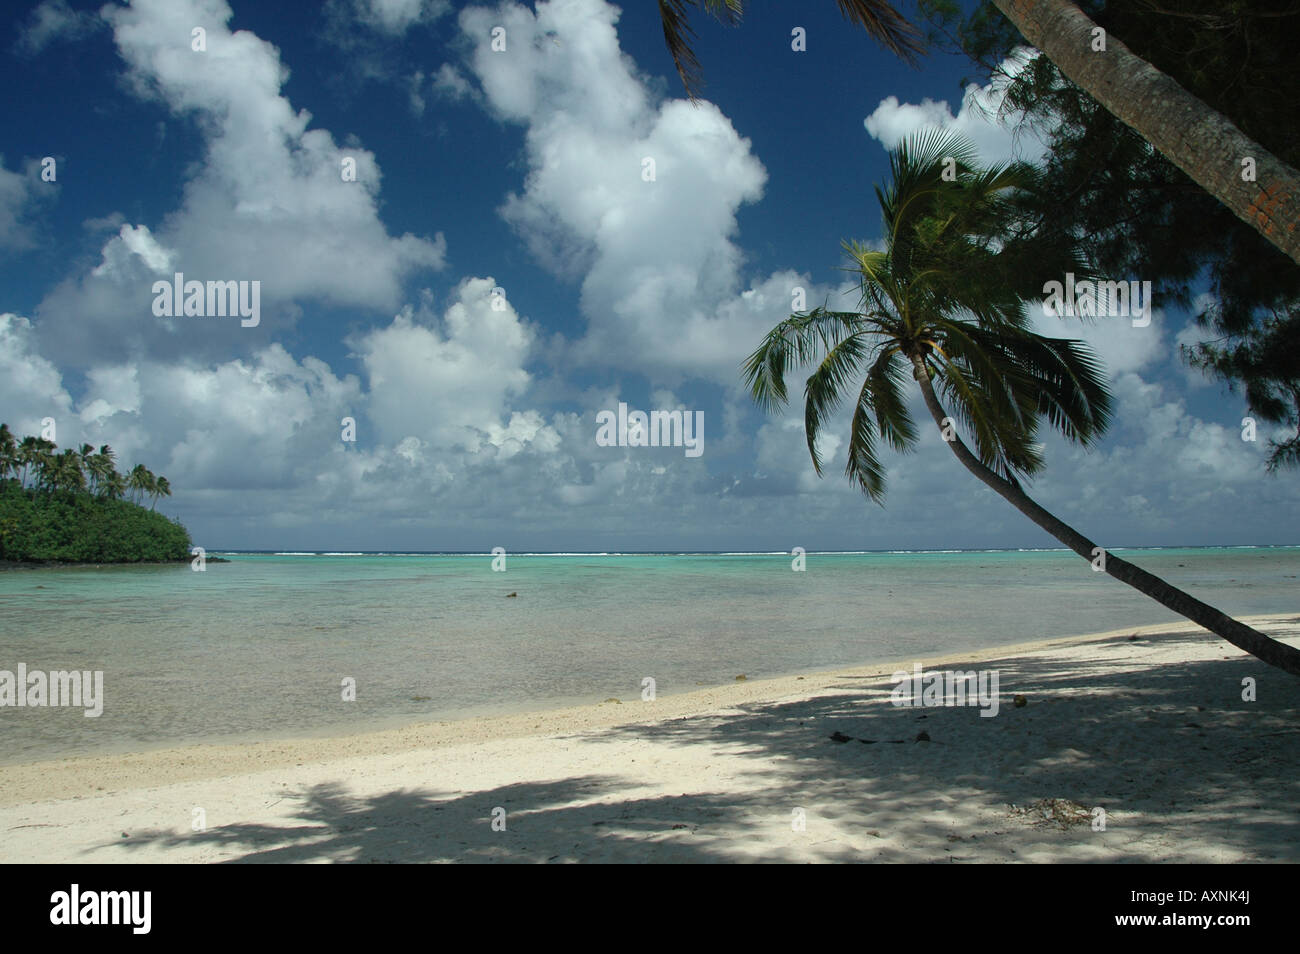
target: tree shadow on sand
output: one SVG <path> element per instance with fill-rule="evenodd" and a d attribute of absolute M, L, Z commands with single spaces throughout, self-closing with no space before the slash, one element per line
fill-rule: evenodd
<path fill-rule="evenodd" d="M 1172 664 L 1140 658 L 1143 644 L 1158 644 L 1173 633 L 1095 642 L 1064 674 L 1059 660 L 1011 657 L 943 668 L 999 670 L 1001 702 L 997 716 L 983 719 L 976 707 L 900 708 L 887 703 L 892 681 L 846 678 L 826 693 L 810 700 L 749 704 L 717 714 L 622 726 L 574 735 L 586 744 L 611 746 L 611 773 L 514 784 L 477 792 L 393 791 L 361 798 L 332 783 L 302 792 L 295 823 L 229 825 L 199 833 L 145 832 L 119 847 L 209 845 L 222 860 L 248 862 L 348 862 L 785 861 L 1124 861 L 1300 860 L 1300 680 L 1225 648 L 1231 659 Z M 681 795 L 670 777 L 649 782 L 617 775 L 619 745 L 636 739 L 716 754 L 717 782 L 682 781 Z M 1105 809 L 1106 831 L 1039 810 L 1046 799 L 1063 799 L 1087 811 Z M 492 812 L 499 806 L 507 811 L 507 831 L 493 831 Z M 1258 701 L 1242 701 L 1243 678 L 1256 680 Z M 1176 638 L 1225 645 L 1208 634 Z M 806 830 L 795 830 L 790 819 L 806 814 Z M 1023 709 L 1011 704 L 1014 694 L 1026 695 Z"/>
<path fill-rule="evenodd" d="M 642 861 L 660 849 L 670 848 L 676 862 L 722 862 L 736 859 L 721 847 L 732 840 L 698 837 L 701 829 L 716 825 L 731 830 L 740 815 L 763 808 L 753 800 L 706 794 L 612 800 L 621 783 L 618 778 L 588 775 L 547 783 L 518 783 L 475 793 L 447 796 L 428 791 L 393 791 L 370 797 L 353 796 L 336 783 L 318 785 L 294 796 L 303 802 L 292 824 L 236 823 L 193 834 L 162 831 L 140 832 L 115 846 L 130 850 L 153 844 L 168 847 L 203 845 L 219 849 L 227 863 L 361 862 L 365 863 Z M 506 808 L 506 830 L 493 830 L 493 808 Z M 846 851 L 831 860 L 854 860 Z M 796 860 L 781 853 L 770 860 Z M 609 801 L 589 801 L 609 795 Z"/>

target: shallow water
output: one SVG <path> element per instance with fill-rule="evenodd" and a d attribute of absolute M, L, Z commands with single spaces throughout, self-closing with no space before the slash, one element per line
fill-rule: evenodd
<path fill-rule="evenodd" d="M 805 572 L 792 572 L 790 555 L 510 555 L 506 572 L 494 572 L 489 555 L 306 555 L 234 554 L 199 573 L 187 566 L 31 569 L 0 572 L 0 670 L 103 670 L 105 711 L 96 719 L 75 708 L 0 708 L 0 763 L 122 751 L 193 742 L 342 733 L 408 722 L 620 698 L 639 700 L 643 677 L 653 677 L 660 695 L 729 682 L 880 660 L 895 660 L 1180 619 L 1157 604 L 1061 551 L 807 555 Z M 1300 547 L 1124 551 L 1116 552 L 1230 614 L 1285 613 L 1299 610 Z M 342 701 L 343 678 L 356 679 L 356 702 Z"/>

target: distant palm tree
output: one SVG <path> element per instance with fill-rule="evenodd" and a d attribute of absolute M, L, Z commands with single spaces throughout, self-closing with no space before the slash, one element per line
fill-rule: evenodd
<path fill-rule="evenodd" d="M 816 441 L 823 425 L 861 375 L 863 382 L 856 392 L 845 473 L 876 502 L 883 500 L 885 472 L 876 448 L 882 439 L 900 452 L 914 448 L 919 436 L 902 392 L 909 377 L 915 381 L 939 433 L 966 469 L 1067 547 L 1109 574 L 1268 663 L 1300 676 L 1300 650 L 1279 642 L 1102 549 L 1041 507 L 1024 492 L 1019 481 L 1040 471 L 1045 463 L 1034 436 L 1043 418 L 1069 441 L 1085 446 L 1094 443 L 1109 424 L 1111 401 L 1099 363 L 1082 342 L 1040 336 L 1029 329 L 1024 306 L 1042 297 L 1042 279 L 1058 272 L 1068 248 L 1038 249 L 1033 235 L 1019 234 L 1004 199 L 1016 189 L 1032 183 L 1032 172 L 1021 166 L 976 168 L 972 144 L 950 134 L 931 132 L 914 135 L 890 153 L 892 183 L 875 191 L 884 215 L 885 249 L 846 244 L 861 280 L 862 308 L 857 312 L 835 312 L 822 308 L 791 316 L 772 331 L 745 364 L 746 380 L 757 403 L 772 410 L 789 400 L 784 376 L 794 367 L 818 362 L 805 387 L 805 431 L 814 468 L 822 473 Z M 959 422 L 972 439 L 972 450 L 956 430 Z M 936 384 L 957 419 L 947 414 Z"/>
<path fill-rule="evenodd" d="M 155 483 L 154 490 L 155 499 L 159 497 L 171 497 L 171 492 L 169 482 L 164 476 L 158 476 Z"/>
<path fill-rule="evenodd" d="M 93 493 L 95 482 L 95 474 L 92 462 L 95 451 L 93 446 L 83 442 L 77 452 L 80 463 L 81 470 L 85 477 L 85 481 Z"/>
<path fill-rule="evenodd" d="M 23 467 L 21 482 L 25 488 L 28 483 L 28 479 L 32 471 L 38 469 L 43 448 L 39 438 L 32 436 L 25 436 L 18 446 L 16 455 L 18 463 Z"/>
<path fill-rule="evenodd" d="M 153 510 L 157 499 L 161 494 L 159 486 L 159 478 L 151 472 L 148 472 L 148 480 L 146 492 L 151 501 L 151 510 Z"/>
<path fill-rule="evenodd" d="M 32 460 L 33 480 L 36 487 L 47 490 L 51 489 L 55 484 L 57 462 L 55 453 L 57 446 L 54 442 L 44 438 L 33 438 L 35 448 Z"/>
<path fill-rule="evenodd" d="M 115 457 L 114 453 L 109 445 L 103 444 L 90 461 L 90 467 L 95 476 L 95 491 L 104 496 L 104 488 L 110 477 L 116 475 L 115 462 Z"/>
<path fill-rule="evenodd" d="M 73 493 L 85 489 L 86 485 L 85 475 L 82 466 L 81 457 L 77 451 L 70 448 L 54 456 L 50 465 L 49 487 L 56 491 L 61 490 Z"/>
<path fill-rule="evenodd" d="M 143 465 L 137 464 L 130 472 L 127 478 L 127 488 L 132 492 L 134 501 L 139 502 L 149 490 L 152 482 L 152 475 Z"/>
<path fill-rule="evenodd" d="M 0 480 L 7 478 L 10 473 L 17 473 L 19 465 L 17 453 L 18 445 L 13 434 L 6 423 L 0 423 Z"/>
<path fill-rule="evenodd" d="M 101 486 L 102 495 L 108 499 L 120 499 L 127 493 L 127 479 L 114 469 L 104 480 Z"/>

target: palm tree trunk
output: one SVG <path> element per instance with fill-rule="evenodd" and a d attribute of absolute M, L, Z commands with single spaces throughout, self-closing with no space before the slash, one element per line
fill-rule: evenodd
<path fill-rule="evenodd" d="M 993 0 L 995 6 L 1009 19 L 1027 41 L 1044 53 L 1062 72 L 1239 217 L 1300 264 L 1300 173 L 1240 131 L 1233 123 L 1137 55 L 1116 37 L 1107 36 L 1105 52 L 1092 50 L 1094 22 L 1070 0 Z M 1255 181 L 1242 181 L 1242 160 L 1249 157 L 1255 160 Z"/>
<path fill-rule="evenodd" d="M 1276 640 L 1232 618 L 1134 565 L 1106 552 L 1103 567 L 1106 573 L 1152 598 L 1174 612 L 1194 622 L 1261 660 L 1295 675 L 1300 675 L 1300 650 Z M 966 446 L 955 433 L 949 444 L 957 458 L 971 473 L 1063 544 L 1091 562 L 1100 550 L 1097 545 L 1041 507 L 1017 486 L 999 476 L 983 464 Z M 938 426 L 943 429 L 946 416 L 935 393 L 928 369 L 920 357 L 913 357 L 913 367 L 927 407 Z"/>

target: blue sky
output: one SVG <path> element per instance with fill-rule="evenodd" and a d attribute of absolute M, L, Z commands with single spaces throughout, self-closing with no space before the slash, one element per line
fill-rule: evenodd
<path fill-rule="evenodd" d="M 840 549 L 1050 546 L 1053 541 L 967 475 L 935 433 L 915 454 L 891 458 L 888 506 L 872 505 L 841 478 L 847 418 L 827 434 L 825 479 L 811 473 L 798 403 L 783 417 L 758 413 L 740 387 L 739 364 L 805 289 L 808 304 L 853 305 L 839 242 L 881 237 L 873 186 L 886 176 L 886 146 L 926 124 L 943 123 L 973 136 L 987 159 L 1040 155 L 1042 145 L 986 120 L 977 102 L 996 106 L 998 91 L 965 60 L 936 53 L 911 70 L 842 21 L 833 3 L 755 4 L 741 28 L 696 21 L 706 101 L 687 104 L 663 43 L 655 4 L 577 0 L 484 6 L 424 0 L 333 0 L 323 5 L 164 0 L 98 6 L 50 0 L 21 9 L 4 34 L 0 209 L 0 418 L 24 435 L 52 416 L 60 446 L 111 443 L 127 466 L 139 462 L 170 478 L 175 496 L 163 505 L 211 549 Z M 1255 443 L 1241 440 L 1242 401 L 1183 366 L 1176 345 L 1198 339 L 1186 313 L 1157 301 L 1152 323 L 1040 319 L 1041 331 L 1089 340 L 1108 365 L 1119 411 L 1109 437 L 1090 453 L 1048 439 L 1048 469 L 1030 491 L 1048 508 L 1106 546 L 1297 543 L 1296 477 L 1264 474 L 1267 427 Z M 705 450 L 598 446 L 596 415 L 622 402 L 634 409 L 703 411 Z M 187 279 L 260 282 L 259 324 L 245 328 L 237 317 L 155 317 L 153 283 L 181 271 Z M 355 443 L 341 440 L 343 417 L 357 420 Z M 807 51 L 791 50 L 793 28 L 806 30 Z M 54 158 L 55 182 L 41 179 L 43 158 Z M 492 50 L 493 28 L 504 27 L 505 50 Z M 344 159 L 355 161 L 356 181 L 341 176 Z"/>

